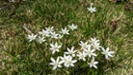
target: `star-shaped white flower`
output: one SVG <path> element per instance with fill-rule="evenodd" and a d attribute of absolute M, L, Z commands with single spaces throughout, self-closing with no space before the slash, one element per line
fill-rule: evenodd
<path fill-rule="evenodd" d="M 57 34 L 54 32 L 51 33 L 51 38 L 59 39 L 58 38 L 58 34 Z"/>
<path fill-rule="evenodd" d="M 63 35 L 59 34 L 58 37 L 58 39 L 62 39 L 63 37 Z"/>
<path fill-rule="evenodd" d="M 61 61 L 61 62 L 65 63 L 69 57 L 72 57 L 70 55 L 66 56 L 65 53 L 63 57 L 61 56 L 60 55 Z"/>
<path fill-rule="evenodd" d="M 112 54 L 116 53 L 113 51 L 109 51 L 109 47 L 108 47 L 105 49 L 102 47 L 103 52 L 100 53 L 104 54 L 106 59 L 110 58 L 108 57 L 113 57 Z"/>
<path fill-rule="evenodd" d="M 65 27 L 63 30 L 62 28 L 60 34 L 61 32 L 64 36 L 65 34 L 69 35 L 69 30 Z"/>
<path fill-rule="evenodd" d="M 93 56 L 92 59 L 90 63 L 88 61 L 88 66 L 89 64 L 90 68 L 94 67 L 96 70 L 97 68 L 96 64 L 98 64 L 98 61 L 95 61 L 95 58 Z"/>
<path fill-rule="evenodd" d="M 92 43 L 93 49 L 97 50 L 101 50 L 99 49 L 103 46 L 100 46 L 100 43 L 94 43 L 93 45 Z"/>
<path fill-rule="evenodd" d="M 78 28 L 78 26 L 77 26 L 73 24 L 68 26 L 72 31 Z"/>
<path fill-rule="evenodd" d="M 75 51 L 73 46 L 72 45 L 71 49 L 67 48 L 68 52 L 64 52 L 64 54 L 68 54 L 72 56 L 73 57 L 75 57 L 76 49 Z"/>
<path fill-rule="evenodd" d="M 74 59 L 70 56 L 67 56 L 66 61 L 65 63 L 64 61 L 64 66 L 68 68 L 69 67 L 74 67 L 74 63 L 78 62 L 76 61 L 78 60 L 71 60 Z"/>
<path fill-rule="evenodd" d="M 38 42 L 41 44 L 46 41 L 44 38 L 45 37 L 40 37 L 40 35 L 37 39 L 37 43 Z"/>
<path fill-rule="evenodd" d="M 83 51 L 82 54 L 80 51 L 79 54 L 77 54 L 79 60 L 81 60 L 86 61 L 85 57 L 88 55 Z"/>
<path fill-rule="evenodd" d="M 41 34 L 43 36 L 49 37 L 50 35 L 51 34 L 47 31 L 43 29 L 42 30 L 42 31 L 38 33 Z"/>
<path fill-rule="evenodd" d="M 79 45 L 81 46 L 81 50 L 82 48 L 83 50 L 87 48 L 88 44 L 88 42 L 85 42 L 85 43 L 82 41 L 80 41 Z"/>
<path fill-rule="evenodd" d="M 92 45 L 96 43 L 100 43 L 98 42 L 100 41 L 95 38 L 90 38 L 92 39 L 88 40 L 91 44 Z"/>
<path fill-rule="evenodd" d="M 59 48 L 60 49 L 62 45 L 58 45 L 57 41 L 55 44 L 50 44 L 51 48 L 50 49 L 52 52 L 53 55 L 55 52 L 59 52 Z"/>
<path fill-rule="evenodd" d="M 93 13 L 97 11 L 96 8 L 97 7 L 93 7 L 91 6 L 87 8 L 88 10 L 89 11 L 91 12 L 89 13 Z"/>
<path fill-rule="evenodd" d="M 88 49 L 85 49 L 86 54 L 90 57 L 93 56 L 98 56 L 94 53 L 95 51 L 95 49 L 92 49 L 91 51 L 91 45 L 90 45 L 86 48 Z"/>
<path fill-rule="evenodd" d="M 58 67 L 61 68 L 62 66 L 61 67 L 62 62 L 59 61 L 59 57 L 57 57 L 56 61 L 55 59 L 51 57 L 51 61 L 53 61 L 49 64 L 53 66 L 53 70 L 54 70 Z"/>
<path fill-rule="evenodd" d="M 27 39 L 29 39 L 29 43 L 30 42 L 36 39 L 37 35 L 38 34 L 34 35 L 32 32 L 31 36 L 29 33 Z"/>
<path fill-rule="evenodd" d="M 53 27 L 54 29 L 53 25 L 52 27 L 47 27 L 46 30 L 48 32 L 51 34 L 54 30 Z"/>

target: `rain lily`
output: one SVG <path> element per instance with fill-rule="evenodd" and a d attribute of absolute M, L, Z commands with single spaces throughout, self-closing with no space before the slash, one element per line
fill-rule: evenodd
<path fill-rule="evenodd" d="M 68 26 L 72 31 L 78 28 L 76 25 L 73 24 Z"/>
<path fill-rule="evenodd" d="M 61 45 L 58 45 L 57 41 L 55 44 L 50 44 L 51 48 L 50 49 L 52 52 L 53 55 L 55 52 L 59 52 L 59 50 L 61 47 Z"/>
<path fill-rule="evenodd" d="M 51 34 L 47 31 L 43 29 L 42 30 L 42 31 L 38 33 L 41 34 L 43 36 L 49 37 L 50 35 Z"/>
<path fill-rule="evenodd" d="M 96 43 L 100 43 L 98 42 L 100 41 L 95 38 L 90 38 L 92 39 L 88 40 L 91 44 L 92 45 Z"/>
<path fill-rule="evenodd" d="M 87 61 L 86 60 L 85 58 L 87 54 L 83 51 L 82 54 L 80 51 L 79 54 L 77 54 L 79 60 Z"/>
<path fill-rule="evenodd" d="M 82 48 L 83 50 L 87 48 L 88 44 L 88 42 L 85 42 L 85 43 L 82 41 L 80 41 L 79 45 L 81 46 L 81 50 Z"/>
<path fill-rule="evenodd" d="M 44 38 L 45 37 L 40 37 L 40 35 L 37 39 L 37 43 L 38 42 L 41 44 L 46 41 Z"/>
<path fill-rule="evenodd" d="M 90 57 L 93 56 L 98 56 L 94 53 L 95 51 L 95 49 L 92 49 L 91 51 L 91 45 L 90 45 L 86 48 L 88 49 L 85 49 L 86 54 Z"/>
<path fill-rule="evenodd" d="M 96 7 L 92 7 L 93 3 L 92 4 L 91 2 L 90 7 L 87 8 L 89 12 L 90 11 L 92 13 L 96 12 Z"/>
<path fill-rule="evenodd" d="M 58 38 L 58 34 L 57 34 L 54 32 L 51 33 L 51 38 L 59 39 Z"/>
<path fill-rule="evenodd" d="M 46 30 L 47 32 L 51 33 L 55 30 L 53 28 L 55 27 L 47 27 Z"/>
<path fill-rule="evenodd" d="M 96 43 L 96 42 L 92 45 L 93 47 L 93 49 L 98 50 L 100 50 L 101 46 L 100 47 L 100 43 Z"/>
<path fill-rule="evenodd" d="M 66 27 L 63 29 L 61 29 L 61 32 L 64 36 L 65 34 L 69 35 L 69 31 Z"/>
<path fill-rule="evenodd" d="M 30 42 L 36 39 L 37 35 L 38 34 L 34 35 L 33 33 L 30 35 L 28 35 L 27 39 L 29 39 L 29 43 Z"/>
<path fill-rule="evenodd" d="M 66 63 L 65 61 L 64 66 L 68 68 L 68 67 L 72 66 L 70 67 L 74 67 L 74 63 L 78 62 L 76 61 L 78 60 L 72 60 L 72 57 L 70 56 L 69 55 L 66 59 Z"/>
<path fill-rule="evenodd" d="M 96 70 L 97 68 L 96 64 L 98 64 L 98 61 L 95 61 L 95 58 L 93 56 L 92 59 L 90 63 L 87 64 L 91 67 L 90 68 L 94 67 Z"/>
<path fill-rule="evenodd" d="M 112 54 L 114 54 L 114 51 L 109 51 L 109 47 L 108 47 L 105 49 L 102 47 L 103 52 L 100 52 L 105 55 L 105 58 L 108 59 L 109 57 L 113 57 Z"/>
<path fill-rule="evenodd" d="M 67 48 L 68 52 L 64 52 L 64 54 L 68 54 L 73 56 L 71 57 L 75 57 L 76 50 L 74 50 L 74 47 L 71 47 L 71 49 Z"/>
<path fill-rule="evenodd" d="M 54 71 L 57 67 L 61 68 L 62 66 L 61 67 L 62 62 L 59 61 L 59 56 L 55 61 L 55 59 L 51 57 L 51 61 L 53 61 L 49 64 L 52 65 L 53 65 L 53 69 Z"/>
<path fill-rule="evenodd" d="M 63 37 L 63 35 L 59 34 L 58 37 L 58 39 L 62 39 Z"/>
<path fill-rule="evenodd" d="M 67 58 L 72 57 L 70 55 L 66 56 L 65 53 L 63 57 L 60 56 L 61 60 L 61 62 L 65 63 L 67 60 Z"/>
<path fill-rule="evenodd" d="M 90 11 L 92 13 L 96 12 L 96 7 L 90 7 L 86 9 L 88 9 L 88 11 Z"/>

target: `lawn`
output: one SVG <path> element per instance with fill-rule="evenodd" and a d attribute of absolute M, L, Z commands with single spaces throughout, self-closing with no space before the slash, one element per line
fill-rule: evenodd
<path fill-rule="evenodd" d="M 133 73 L 133 58 L 132 60 L 133 54 L 133 4 L 128 1 L 115 2 L 111 2 L 107 0 L 21 0 L 17 2 L 11 2 L 4 0 L 0 0 L 0 75 L 132 75 Z M 107 61 L 104 57 L 104 55 L 100 55 L 101 52 L 96 52 L 98 55 L 95 60 L 99 61 L 97 65 L 97 69 L 93 67 L 93 69 L 83 61 L 78 60 L 74 63 L 74 67 L 70 67 L 66 68 L 63 64 L 61 68 L 56 68 L 54 71 L 52 65 L 50 65 L 52 56 L 55 60 L 59 56 L 63 56 L 64 52 L 66 52 L 68 48 L 74 47 L 75 49 L 80 51 L 80 41 L 86 41 L 92 38 L 95 38 L 99 40 L 100 45 L 105 48 L 109 47 L 111 51 L 115 52 L 112 57 L 110 57 Z M 35 41 L 35 40 L 30 42 L 27 35 L 37 34 L 44 29 L 49 27 L 53 27 L 54 31 L 58 33 L 63 28 L 67 27 L 72 24 L 79 26 L 74 31 L 70 29 L 69 35 L 64 35 L 62 39 L 55 39 L 45 38 L 46 41 L 41 44 Z M 52 44 L 56 43 L 56 42 L 62 46 L 59 52 L 52 53 L 50 48 Z M 96 12 L 92 13 L 87 10 L 91 3 L 94 3 L 92 7 L 96 7 Z M 74 57 L 75 61 L 78 57 Z"/>

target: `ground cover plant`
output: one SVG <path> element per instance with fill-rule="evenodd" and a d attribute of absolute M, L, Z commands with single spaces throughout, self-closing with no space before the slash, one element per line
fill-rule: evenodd
<path fill-rule="evenodd" d="M 132 62 L 133 52 L 133 10 L 132 12 L 133 7 L 131 1 L 122 0 L 118 2 L 109 0 L 19 0 L 12 0 L 8 1 L 4 0 L 0 2 L 0 74 L 3 75 L 129 75 L 133 74 L 133 66 Z"/>

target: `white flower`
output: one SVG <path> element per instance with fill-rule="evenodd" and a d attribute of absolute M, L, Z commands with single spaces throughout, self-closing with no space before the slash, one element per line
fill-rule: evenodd
<path fill-rule="evenodd" d="M 104 54 L 106 59 L 110 58 L 108 57 L 113 57 L 112 54 L 114 54 L 114 51 L 109 51 L 109 47 L 106 48 L 106 50 L 102 47 L 103 52 L 100 53 Z"/>
<path fill-rule="evenodd" d="M 59 34 L 58 37 L 58 39 L 62 39 L 63 37 L 63 35 Z"/>
<path fill-rule="evenodd" d="M 51 33 L 51 38 L 59 39 L 58 38 L 58 34 L 57 34 L 54 32 Z"/>
<path fill-rule="evenodd" d="M 80 58 L 78 58 L 79 60 L 83 59 L 81 60 L 86 61 L 85 57 L 86 57 L 87 54 L 83 51 L 82 54 L 80 51 L 79 54 L 76 55 Z"/>
<path fill-rule="evenodd" d="M 88 40 L 91 44 L 92 45 L 96 43 L 100 43 L 98 42 L 100 41 L 95 38 L 90 38 L 92 39 Z"/>
<path fill-rule="evenodd" d="M 73 24 L 68 26 L 72 31 L 78 28 L 76 25 Z"/>
<path fill-rule="evenodd" d="M 40 35 L 37 39 L 37 43 L 38 42 L 41 44 L 46 41 L 44 38 L 45 37 L 40 37 Z"/>
<path fill-rule="evenodd" d="M 67 58 L 72 57 L 70 55 L 66 56 L 64 53 L 64 57 L 59 57 L 61 58 L 61 62 L 65 63 L 67 60 Z"/>
<path fill-rule="evenodd" d="M 68 52 L 64 52 L 64 54 L 68 54 L 72 56 L 73 57 L 75 57 L 76 50 L 74 50 L 74 47 L 71 47 L 71 49 L 67 48 Z"/>
<path fill-rule="evenodd" d="M 83 50 L 87 48 L 88 44 L 88 42 L 83 43 L 83 41 L 80 41 L 79 45 L 81 46 L 81 50 L 82 48 Z"/>
<path fill-rule="evenodd" d="M 54 71 L 57 67 L 61 68 L 62 66 L 61 67 L 62 62 L 59 61 L 59 56 L 55 61 L 55 59 L 51 57 L 51 61 L 53 61 L 49 64 L 52 65 L 53 65 L 53 69 Z"/>
<path fill-rule="evenodd" d="M 65 63 L 64 61 L 64 66 L 68 68 L 68 67 L 72 66 L 70 67 L 74 67 L 74 63 L 78 62 L 76 61 L 78 60 L 72 60 L 72 57 L 71 56 L 67 56 Z"/>
<path fill-rule="evenodd" d="M 93 49 L 91 51 L 91 46 L 90 44 L 87 48 L 86 50 L 85 48 L 85 51 L 89 57 L 94 56 L 98 56 L 94 53 L 95 49 Z"/>
<path fill-rule="evenodd" d="M 61 32 L 64 36 L 65 34 L 69 35 L 69 31 L 66 27 L 63 29 L 61 29 Z"/>
<path fill-rule="evenodd" d="M 51 34 L 47 31 L 43 29 L 42 30 L 42 31 L 38 33 L 41 34 L 43 36 L 49 37 L 50 35 Z"/>
<path fill-rule="evenodd" d="M 33 32 L 30 36 L 29 33 L 27 39 L 29 39 L 29 43 L 30 42 L 36 39 L 37 35 L 38 34 L 34 35 Z"/>
<path fill-rule="evenodd" d="M 100 43 L 95 43 L 91 46 L 93 46 L 93 49 L 98 50 L 100 50 L 101 46 L 100 47 Z"/>
<path fill-rule="evenodd" d="M 55 52 L 59 52 L 59 50 L 61 47 L 61 45 L 58 45 L 56 41 L 55 46 L 54 44 L 50 44 L 51 48 L 50 49 L 52 52 L 53 55 Z"/>
<path fill-rule="evenodd" d="M 90 11 L 92 13 L 96 12 L 96 7 L 93 7 L 91 6 L 87 8 L 89 12 Z"/>
<path fill-rule="evenodd" d="M 46 30 L 47 32 L 51 33 L 55 30 L 52 29 L 55 27 L 47 27 Z"/>
<path fill-rule="evenodd" d="M 92 59 L 90 63 L 87 64 L 91 67 L 90 68 L 94 67 L 96 70 L 97 68 L 96 64 L 98 64 L 98 61 L 95 61 L 95 58 L 93 56 Z"/>

